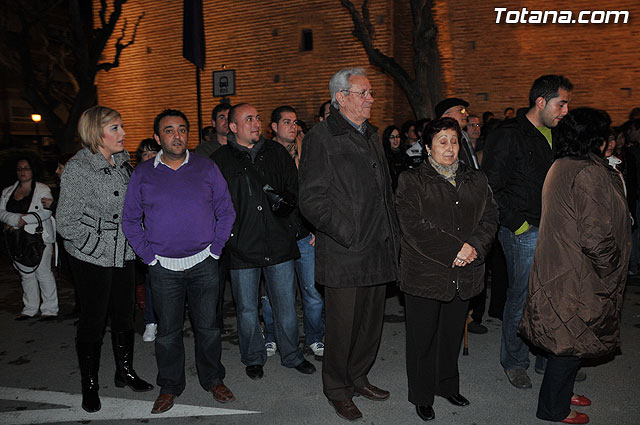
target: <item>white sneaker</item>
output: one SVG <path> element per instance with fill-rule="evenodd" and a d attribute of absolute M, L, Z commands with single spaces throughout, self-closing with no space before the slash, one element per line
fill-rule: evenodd
<path fill-rule="evenodd" d="M 146 342 L 152 342 L 155 340 L 157 331 L 157 324 L 155 323 L 151 323 L 146 325 L 145 330 L 143 336 L 143 341 Z"/>
<path fill-rule="evenodd" d="M 277 346 L 275 342 L 269 342 L 265 344 L 266 352 L 268 357 L 274 356 L 276 352 L 277 348 Z"/>
<path fill-rule="evenodd" d="M 314 355 L 322 357 L 324 353 L 324 346 L 323 342 L 316 342 L 308 346 L 313 351 Z"/>

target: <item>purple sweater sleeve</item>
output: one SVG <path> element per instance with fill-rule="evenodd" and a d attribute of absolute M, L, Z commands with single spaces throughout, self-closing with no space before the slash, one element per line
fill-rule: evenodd
<path fill-rule="evenodd" d="M 223 248 L 230 236 L 236 215 L 226 181 L 215 163 L 211 169 L 214 192 L 213 195 L 213 208 L 216 221 L 215 239 L 212 241 L 210 250 L 215 255 L 219 256 Z"/>
<path fill-rule="evenodd" d="M 134 170 L 127 189 L 123 210 L 122 230 L 129 243 L 139 257 L 140 256 L 145 264 L 149 264 L 155 259 L 155 255 L 151 248 L 150 244 L 146 238 L 143 226 L 143 217 L 144 217 L 141 199 L 140 173 Z"/>

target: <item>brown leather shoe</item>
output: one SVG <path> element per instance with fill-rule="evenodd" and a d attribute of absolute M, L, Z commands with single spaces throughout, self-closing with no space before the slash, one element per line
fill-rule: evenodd
<path fill-rule="evenodd" d="M 330 405 L 334 408 L 338 416 L 342 418 L 347 420 L 352 421 L 362 418 L 362 414 L 353 402 L 351 398 L 346 399 L 338 401 L 332 400 L 328 400 Z"/>
<path fill-rule="evenodd" d="M 214 386 L 210 391 L 212 394 L 215 401 L 222 403 L 227 403 L 235 400 L 235 397 L 229 388 L 222 383 Z"/>
<path fill-rule="evenodd" d="M 171 394 L 160 394 L 157 398 L 151 411 L 152 414 L 156 414 L 163 413 L 169 410 L 173 407 L 176 396 Z"/>
<path fill-rule="evenodd" d="M 358 396 L 362 396 L 368 399 L 375 401 L 382 401 L 388 399 L 390 396 L 390 392 L 379 388 L 373 385 L 369 384 L 364 387 L 360 388 L 356 388 L 354 391 L 354 395 Z"/>

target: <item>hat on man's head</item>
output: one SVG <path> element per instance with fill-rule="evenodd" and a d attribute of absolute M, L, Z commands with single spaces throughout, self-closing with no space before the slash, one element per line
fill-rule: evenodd
<path fill-rule="evenodd" d="M 469 103 L 462 99 L 458 98 L 447 98 L 437 104 L 435 108 L 436 118 L 440 118 L 449 108 L 456 106 L 461 106 L 468 107 Z"/>

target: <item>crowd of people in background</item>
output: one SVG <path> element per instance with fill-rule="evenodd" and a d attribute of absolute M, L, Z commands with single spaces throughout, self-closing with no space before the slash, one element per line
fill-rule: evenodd
<path fill-rule="evenodd" d="M 226 331 L 223 312 L 227 280 L 235 302 L 240 355 L 249 379 L 263 380 L 266 359 L 279 353 L 281 365 L 309 376 L 317 371 L 300 345 L 296 296 L 300 293 L 304 345 L 322 364 L 323 392 L 339 417 L 350 421 L 364 416 L 352 400 L 355 395 L 383 402 L 391 394 L 367 380 L 381 340 L 386 284 L 400 288 L 406 315 L 406 356 L 409 399 L 422 421 L 434 420 L 433 400 L 437 395 L 462 408 L 472 403 L 461 394 L 457 360 L 464 330 L 484 335 L 487 287 L 491 288 L 488 315 L 502 321 L 500 362 L 510 383 L 519 390 L 533 387 L 528 373 L 530 351 L 536 355 L 535 372 L 544 374 L 536 416 L 543 420 L 583 424 L 590 418 L 571 407 L 591 405 L 589 398 L 573 392 L 573 382 L 587 379 L 580 360 L 610 354 L 618 347 L 620 312 L 627 275 L 638 274 L 638 209 L 640 205 L 640 108 L 634 108 L 625 124 L 613 128 L 607 112 L 591 108 L 569 109 L 574 85 L 562 75 L 543 75 L 531 85 L 528 108 L 505 107 L 502 118 L 475 110 L 465 99 L 449 97 L 436 104 L 433 117 L 389 125 L 381 132 L 369 122 L 375 94 L 362 68 L 338 70 L 329 83 L 331 99 L 319 106 L 315 124 L 309 129 L 292 106 L 281 105 L 265 116 L 253 105 L 221 103 L 213 108 L 210 125 L 200 130 L 200 144 L 192 151 L 187 150 L 191 129 L 187 115 L 173 108 L 160 112 L 153 121 L 153 137 L 140 141 L 134 169 L 124 143 L 123 117 L 113 109 L 97 105 L 84 112 L 77 128 L 83 147 L 78 153 L 61 155 L 58 162 L 59 191 L 40 183 L 40 170 L 28 156 L 16 162 L 16 183 L 2 190 L 0 220 L 8 228 L 41 235 L 44 246 L 39 263 L 30 268 L 13 261 L 22 281 L 24 308 L 15 320 L 49 320 L 59 314 L 52 260 L 55 247 L 60 245 L 60 263 L 72 278 L 78 322 L 75 342 L 81 376 L 82 408 L 91 413 L 101 409 L 98 375 L 104 331 L 109 322 L 116 369 L 114 385 L 144 392 L 154 388 L 133 369 L 135 301 L 144 313 L 144 342 L 155 342 L 159 393 L 151 413 L 159 414 L 171 409 L 186 387 L 183 323 L 188 315 L 195 335 L 196 367 L 200 384 L 220 404 L 235 401 L 235 394 L 224 384 L 221 337 Z M 262 117 L 269 116 L 269 139 L 263 133 Z"/>

